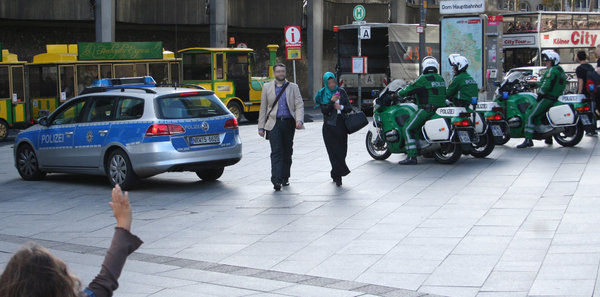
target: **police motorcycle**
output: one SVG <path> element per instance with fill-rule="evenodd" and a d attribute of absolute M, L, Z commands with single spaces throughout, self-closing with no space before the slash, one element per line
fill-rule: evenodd
<path fill-rule="evenodd" d="M 394 80 L 380 92 L 374 102 L 373 122 L 366 136 L 366 147 L 369 154 L 374 160 L 385 160 L 393 153 L 406 153 L 405 140 L 401 128 L 413 114 L 417 112 L 418 108 L 412 97 L 398 97 L 397 93 L 406 83 L 401 80 Z M 463 152 L 471 150 L 471 142 L 475 135 L 475 131 L 471 119 L 471 114 L 463 107 L 443 107 L 437 109 L 434 116 L 424 124 L 417 140 L 418 154 L 427 157 L 432 157 L 438 162 L 444 164 L 452 164 L 459 160 Z"/>
<path fill-rule="evenodd" d="M 500 126 L 505 136 L 495 143 L 503 144 L 512 138 L 524 138 L 525 127 L 527 119 L 537 104 L 537 94 L 533 92 L 531 87 L 521 73 L 516 72 L 509 75 L 498 87 L 492 109 L 484 113 L 486 118 L 496 118 L 506 122 L 506 126 Z M 590 100 L 581 94 L 570 94 L 560 96 L 551 108 L 546 112 L 546 116 L 542 120 L 542 125 L 536 126 L 533 139 L 542 140 L 551 137 L 562 146 L 569 147 L 577 145 L 583 137 L 586 126 L 591 125 L 593 118 L 591 114 Z"/>

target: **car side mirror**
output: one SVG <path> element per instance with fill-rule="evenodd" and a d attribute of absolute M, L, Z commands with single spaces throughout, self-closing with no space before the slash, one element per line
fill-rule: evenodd
<path fill-rule="evenodd" d="M 47 117 L 42 117 L 38 119 L 38 124 L 42 125 L 43 126 L 47 126 L 45 127 L 49 126 L 49 121 Z"/>

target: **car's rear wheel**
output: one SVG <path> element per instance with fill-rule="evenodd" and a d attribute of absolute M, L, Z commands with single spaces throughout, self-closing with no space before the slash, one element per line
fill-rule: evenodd
<path fill-rule="evenodd" d="M 3 120 L 0 120 L 0 141 L 2 141 L 8 138 L 9 132 L 9 127 L 7 122 Z"/>
<path fill-rule="evenodd" d="M 24 180 L 31 181 L 39 180 L 43 178 L 46 174 L 39 169 L 39 162 L 36 155 L 31 146 L 27 145 L 21 145 L 17 151 L 17 168 L 20 175 Z"/>
<path fill-rule="evenodd" d="M 202 170 L 196 171 L 197 176 L 203 180 L 204 181 L 215 181 L 219 178 L 221 177 L 224 172 L 224 168 L 214 168 L 212 169 Z"/>
<path fill-rule="evenodd" d="M 133 169 L 129 158 L 125 152 L 120 149 L 116 149 L 108 156 L 106 168 L 107 174 L 109 181 L 113 186 L 118 184 L 124 190 L 128 190 L 132 188 L 137 182 L 138 178 Z"/>

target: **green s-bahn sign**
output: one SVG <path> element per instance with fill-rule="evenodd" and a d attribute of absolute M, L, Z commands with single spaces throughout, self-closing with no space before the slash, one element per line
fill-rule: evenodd
<path fill-rule="evenodd" d="M 163 59 L 163 49 L 162 42 L 82 42 L 78 44 L 78 59 L 82 61 L 91 60 L 126 60 L 149 59 Z"/>

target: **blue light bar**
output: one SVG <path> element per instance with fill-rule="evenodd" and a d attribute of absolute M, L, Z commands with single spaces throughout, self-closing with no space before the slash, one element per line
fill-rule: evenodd
<path fill-rule="evenodd" d="M 116 88 L 124 86 L 131 87 L 156 87 L 156 83 L 154 79 L 150 76 L 145 76 L 143 77 L 139 77 L 117 78 L 111 79 L 107 78 L 99 79 L 94 80 L 92 87 Z"/>

